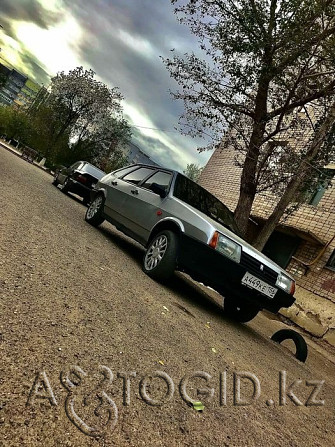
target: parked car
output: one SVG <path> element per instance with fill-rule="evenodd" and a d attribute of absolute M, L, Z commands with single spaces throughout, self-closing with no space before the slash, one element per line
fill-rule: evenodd
<path fill-rule="evenodd" d="M 106 219 L 120 230 L 143 245 L 146 249 L 143 261 L 143 271 L 156 280 L 167 280 L 177 270 L 188 273 L 193 279 L 213 288 L 225 297 L 224 308 L 227 314 L 242 322 L 249 321 L 256 316 L 260 309 L 266 309 L 275 313 L 282 307 L 290 307 L 294 301 L 295 281 L 287 272 L 249 244 L 242 238 L 231 211 L 220 201 L 203 188 L 180 173 L 167 169 L 138 164 L 122 168 L 101 178 L 91 193 L 91 203 L 86 212 L 85 220 L 96 227 Z"/>
<path fill-rule="evenodd" d="M 60 185 L 61 190 L 65 193 L 71 192 L 83 197 L 83 204 L 88 204 L 90 200 L 90 193 L 99 180 L 107 174 L 90 163 L 83 161 L 79 161 L 68 167 L 64 167 L 57 171 L 54 177 L 53 184 L 56 186 Z"/>

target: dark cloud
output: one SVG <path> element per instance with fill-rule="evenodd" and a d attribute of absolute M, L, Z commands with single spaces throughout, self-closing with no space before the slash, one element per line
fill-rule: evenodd
<path fill-rule="evenodd" d="M 168 56 L 171 49 L 175 48 L 181 52 L 193 51 L 196 47 L 196 41 L 189 31 L 178 23 L 173 13 L 173 9 L 169 1 L 162 1 L 142 0 L 139 7 L 139 0 L 114 0 L 113 2 L 99 1 L 93 4 L 70 0 L 68 4 L 72 12 L 86 31 L 84 40 L 81 47 L 82 56 L 98 73 L 104 80 L 120 88 L 127 101 L 136 107 L 143 116 L 149 117 L 154 127 L 166 130 L 172 130 L 177 126 L 178 120 L 183 110 L 182 105 L 172 99 L 169 90 L 175 90 L 177 87 L 162 62 L 160 56 Z M 140 132 L 135 137 L 138 144 L 147 144 L 145 150 L 150 151 L 151 146 L 156 142 L 156 148 L 160 158 L 175 159 L 175 167 L 185 164 L 185 157 L 178 157 L 167 147 L 157 140 L 152 141 Z M 179 146 L 180 150 L 202 163 L 208 158 L 208 154 L 197 155 L 196 148 L 205 144 L 201 141 L 183 138 L 184 147 L 180 147 L 181 135 L 169 133 L 168 137 L 172 144 Z M 127 34 L 131 39 L 127 43 Z"/>
<path fill-rule="evenodd" d="M 35 81 L 39 83 L 44 85 L 48 85 L 50 81 L 50 77 L 46 70 L 39 65 L 38 61 L 34 56 L 34 55 L 27 51 L 24 52 L 26 53 L 21 54 L 21 58 L 23 66 L 27 68 L 27 72 L 34 74 L 29 76 Z"/>
<path fill-rule="evenodd" d="M 0 4 L 1 18 L 1 25 L 7 24 L 10 28 L 10 21 L 14 20 L 21 21 L 32 22 L 40 27 L 45 29 L 59 21 L 63 18 L 63 11 L 56 12 L 52 12 L 42 7 L 40 3 L 35 0 L 1 0 Z"/>
<path fill-rule="evenodd" d="M 42 9 L 34 0 L 11 1 L 1 0 L 0 11 L 7 18 L 19 20 L 29 20 L 44 28 L 48 27 L 55 21 L 68 14 L 74 17 L 80 25 L 83 35 L 79 50 L 79 56 L 85 66 L 93 68 L 97 75 L 110 85 L 119 87 L 128 104 L 135 108 L 137 112 L 150 122 L 153 127 L 165 130 L 173 130 L 177 125 L 179 117 L 182 113 L 182 104 L 173 100 L 169 93 L 169 88 L 174 91 L 177 87 L 162 62 L 160 56 L 168 57 L 170 49 L 175 48 L 177 52 L 184 53 L 197 49 L 196 40 L 187 29 L 177 22 L 170 0 L 134 0 L 63 0 L 64 8 L 55 15 Z M 176 167 L 185 166 L 186 161 L 204 163 L 208 157 L 208 153 L 197 155 L 196 147 L 205 145 L 203 141 L 182 137 L 177 133 L 157 132 L 157 139 L 147 136 L 138 129 L 134 134 L 134 142 L 163 164 L 168 162 Z M 40 75 L 45 75 L 36 66 L 37 61 L 30 55 L 25 59 L 32 69 L 38 71 Z"/>
<path fill-rule="evenodd" d="M 182 171 L 185 164 L 178 153 L 157 139 L 143 134 L 139 129 L 133 128 L 133 138 L 136 143 L 140 147 L 156 162 L 160 165 L 176 169 Z"/>

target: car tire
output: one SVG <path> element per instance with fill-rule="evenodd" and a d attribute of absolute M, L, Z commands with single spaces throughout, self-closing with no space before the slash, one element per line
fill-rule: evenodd
<path fill-rule="evenodd" d="M 94 226 L 97 226 L 104 222 L 103 212 L 104 206 L 104 197 L 102 194 L 98 194 L 90 204 L 86 211 L 85 218 L 86 221 L 90 224 Z"/>
<path fill-rule="evenodd" d="M 255 318 L 259 311 L 258 307 L 251 306 L 247 304 L 241 305 L 242 304 L 237 304 L 231 299 L 224 299 L 224 313 L 231 318 L 238 322 L 245 323 L 250 321 Z"/>
<path fill-rule="evenodd" d="M 53 180 L 52 183 L 54 186 L 58 186 L 59 182 L 58 181 L 58 175 L 56 175 Z"/>
<path fill-rule="evenodd" d="M 308 353 L 308 348 L 305 339 L 297 332 L 293 330 L 289 329 L 283 329 L 278 331 L 272 335 L 271 340 L 276 341 L 274 342 L 280 343 L 283 341 L 288 339 L 293 341 L 295 345 L 296 349 L 295 357 L 302 362 L 306 361 Z"/>
<path fill-rule="evenodd" d="M 154 236 L 154 237 L 149 244 L 143 259 L 143 270 L 147 275 L 156 280 L 165 281 L 173 275 L 176 267 L 176 263 L 178 247 L 178 237 L 173 231 L 165 230 Z"/>
<path fill-rule="evenodd" d="M 68 176 L 64 181 L 64 182 L 61 186 L 61 191 L 66 194 L 69 192 L 70 186 L 70 181 Z"/>

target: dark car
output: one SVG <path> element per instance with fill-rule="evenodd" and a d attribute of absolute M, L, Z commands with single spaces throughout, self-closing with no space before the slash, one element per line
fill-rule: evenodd
<path fill-rule="evenodd" d="M 290 307 L 294 301 L 295 281 L 286 271 L 249 244 L 241 237 L 232 212 L 219 200 L 203 188 L 178 172 L 154 166 L 137 164 L 118 170 L 107 175 L 98 182 L 92 192 L 92 201 L 86 213 L 86 221 L 96 226 L 106 219 L 126 234 L 147 247 L 143 262 L 143 271 L 157 280 L 168 280 L 175 270 L 186 272 L 195 280 L 213 288 L 225 297 L 224 306 L 227 313 L 240 321 L 250 321 L 262 308 L 276 313 L 281 307 Z"/>
<path fill-rule="evenodd" d="M 84 204 L 88 204 L 90 200 L 90 193 L 97 183 L 106 173 L 89 163 L 84 161 L 78 161 L 69 167 L 65 167 L 56 172 L 53 183 L 56 186 L 60 185 L 61 189 L 64 193 L 71 192 L 81 196 Z"/>

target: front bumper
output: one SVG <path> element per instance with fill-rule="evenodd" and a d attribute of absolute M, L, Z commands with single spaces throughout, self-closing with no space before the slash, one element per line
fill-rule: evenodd
<path fill-rule="evenodd" d="M 275 286 L 275 278 L 265 277 L 260 270 L 258 275 L 247 266 L 235 262 L 226 257 L 207 245 L 183 234 L 182 233 L 180 249 L 178 256 L 178 269 L 189 274 L 196 280 L 202 282 L 216 290 L 225 297 L 229 297 L 235 300 L 237 304 L 247 302 L 262 309 L 266 309 L 275 313 L 282 307 L 289 307 L 294 303 L 295 298 L 281 289 Z M 271 298 L 245 285 L 241 282 L 244 275 L 247 271 L 272 286 L 277 288 L 276 296 Z"/>

